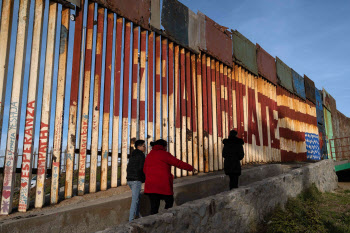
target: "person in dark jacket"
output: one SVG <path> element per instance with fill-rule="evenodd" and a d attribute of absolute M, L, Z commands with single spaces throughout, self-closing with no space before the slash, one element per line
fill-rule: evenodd
<path fill-rule="evenodd" d="M 237 132 L 235 130 L 231 130 L 233 131 L 230 131 L 229 138 L 223 140 L 224 147 L 222 153 L 225 160 L 224 161 L 224 168 L 225 174 L 229 176 L 230 178 L 230 190 L 234 188 L 238 188 L 238 183 L 239 177 L 241 174 L 241 166 L 240 159 L 241 161 L 244 157 L 244 152 L 243 147 L 244 141 L 236 136 L 237 136 Z"/>
<path fill-rule="evenodd" d="M 134 220 L 135 217 L 140 217 L 139 208 L 140 204 L 139 199 L 140 201 L 140 195 L 142 183 L 146 182 L 145 181 L 145 176 L 143 172 L 143 170 L 145 159 L 145 141 L 143 140 L 137 140 L 135 143 L 135 149 L 132 153 L 129 159 L 129 161 L 127 167 L 127 183 L 130 188 L 132 191 L 132 200 L 130 210 L 129 218 L 129 222 L 133 220 Z"/>
<path fill-rule="evenodd" d="M 148 195 L 150 200 L 151 208 L 151 214 L 157 214 L 159 209 L 160 204 L 160 200 L 165 200 L 165 209 L 172 208 L 174 200 L 173 193 L 173 181 L 174 177 L 171 173 L 171 166 L 190 171 L 196 172 L 196 170 L 190 165 L 176 158 L 168 152 L 166 151 L 167 145 L 167 141 L 161 139 L 151 143 L 152 149 L 146 158 L 144 167 L 144 171 L 146 178 L 145 184 L 144 193 Z"/>

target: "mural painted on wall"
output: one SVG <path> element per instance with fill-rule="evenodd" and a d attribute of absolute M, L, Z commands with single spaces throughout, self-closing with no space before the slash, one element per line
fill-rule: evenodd
<path fill-rule="evenodd" d="M 309 133 L 305 133 L 305 138 L 307 153 L 307 159 L 310 160 L 320 160 L 321 158 L 320 151 L 320 147 L 319 136 L 316 134 Z"/>

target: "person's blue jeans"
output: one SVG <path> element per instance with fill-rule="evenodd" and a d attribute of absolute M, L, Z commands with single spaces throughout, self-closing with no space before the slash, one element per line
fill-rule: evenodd
<path fill-rule="evenodd" d="M 142 183 L 141 181 L 128 181 L 127 183 L 130 188 L 132 191 L 132 198 L 129 217 L 129 222 L 131 222 L 135 217 L 139 217 L 140 215 L 139 211 L 140 209 L 140 195 Z"/>

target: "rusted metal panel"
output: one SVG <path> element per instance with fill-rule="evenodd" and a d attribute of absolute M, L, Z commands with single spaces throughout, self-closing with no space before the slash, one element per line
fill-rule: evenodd
<path fill-rule="evenodd" d="M 35 207 L 40 208 L 44 205 L 45 189 L 46 163 L 47 154 L 48 150 L 49 132 L 50 118 L 51 96 L 53 73 L 55 50 L 56 23 L 57 19 L 57 3 L 50 2 L 49 11 L 48 32 L 47 39 L 46 52 L 45 71 L 44 76 L 43 99 L 42 109 L 41 116 L 40 133 L 39 146 L 38 171 L 37 177 L 36 192 Z"/>
<path fill-rule="evenodd" d="M 166 35 L 177 43 L 185 47 L 189 47 L 196 52 L 199 52 L 198 44 L 199 40 L 199 35 L 198 16 L 187 7 L 178 1 L 176 0 L 163 0 L 162 9 L 161 23 L 164 28 L 164 32 Z"/>
<path fill-rule="evenodd" d="M 147 31 L 142 29 L 141 33 L 140 52 L 141 50 L 140 63 L 139 69 L 140 85 L 140 101 L 139 108 L 140 116 L 139 137 L 141 140 L 145 140 L 146 136 L 145 135 L 145 110 L 146 90 L 146 35 Z"/>
<path fill-rule="evenodd" d="M 7 73 L 9 65 L 8 64 L 10 45 L 11 40 L 10 39 L 11 35 L 13 8 L 14 0 L 4 0 L 2 3 L 1 24 L 0 25 L 0 42 L 1 40 L 0 47 L 0 99 L 0 132 L 2 131 L 3 119 L 4 107 L 7 79 Z M 2 135 L 0 133 L 0 141 Z"/>
<path fill-rule="evenodd" d="M 73 52 L 72 69 L 71 84 L 70 103 L 69 115 L 68 136 L 67 145 L 66 168 L 65 193 L 65 198 L 72 198 L 73 173 L 76 141 L 76 128 L 77 108 L 79 85 L 80 66 L 82 43 L 83 19 L 84 12 L 82 7 L 76 10 L 75 32 L 74 39 L 75 37 L 74 44 Z M 84 5 L 84 0 L 81 0 L 81 5 Z"/>
<path fill-rule="evenodd" d="M 230 67 L 232 67 L 232 48 L 231 33 L 227 29 L 227 28 L 218 24 L 208 17 L 203 14 L 199 12 L 198 14 L 199 18 L 204 16 L 205 22 L 205 47 L 200 47 L 201 50 L 214 57 L 220 61 L 224 63 Z M 199 19 L 200 21 L 204 19 Z"/>
<path fill-rule="evenodd" d="M 204 114 L 199 112 L 201 111 L 198 109 L 199 116 L 198 117 L 199 122 L 200 120 L 200 114 L 202 114 L 203 120 L 202 119 L 203 125 L 203 145 L 204 149 L 203 150 L 204 156 L 203 161 L 204 165 L 203 166 L 203 170 L 200 170 L 200 172 L 209 172 L 209 130 L 208 126 L 209 122 L 208 123 L 209 113 L 208 108 L 209 104 L 208 102 L 207 73 L 207 59 L 205 54 L 201 54 L 201 71 L 202 89 L 202 93 L 198 93 L 199 96 L 202 96 L 202 102 L 203 100 L 202 108 L 202 112 L 204 112 Z M 198 123 L 200 128 L 201 124 L 199 123 Z"/>
<path fill-rule="evenodd" d="M 181 87 L 180 93 L 181 97 L 181 135 L 182 153 L 181 155 L 182 161 L 187 162 L 187 134 L 186 121 L 187 123 L 186 114 L 186 84 L 185 55 L 185 49 L 181 47 L 180 54 L 180 70 L 181 72 L 180 77 L 181 79 L 180 83 Z M 187 171 L 186 170 L 182 170 L 182 176 L 186 176 L 187 175 Z"/>
<path fill-rule="evenodd" d="M 297 72 L 292 69 L 293 84 L 294 92 L 295 94 L 304 99 L 306 99 L 305 90 L 304 82 L 304 78 L 297 73 Z"/>
<path fill-rule="evenodd" d="M 167 140 L 168 134 L 168 111 L 167 106 L 168 98 L 167 94 L 168 90 L 167 83 L 167 72 L 168 74 L 167 67 L 167 50 L 168 44 L 167 39 L 163 38 L 162 41 L 162 98 L 162 125 L 162 138 L 166 140 Z"/>
<path fill-rule="evenodd" d="M 180 82 L 180 73 L 179 54 L 180 56 L 179 50 L 179 46 L 177 45 L 175 46 L 174 61 L 174 68 L 175 88 L 175 118 L 176 138 L 175 136 L 176 144 L 176 157 L 177 159 L 181 159 L 181 117 L 182 119 L 181 110 L 181 95 L 180 91 L 181 87 Z M 176 171 L 176 177 L 181 177 L 181 170 L 177 168 Z"/>
<path fill-rule="evenodd" d="M 124 57 L 124 64 L 123 91 L 123 95 L 122 118 L 122 147 L 121 170 L 121 185 L 126 185 L 126 170 L 127 166 L 128 144 L 128 113 L 129 91 L 129 82 L 130 70 L 129 72 L 130 64 L 130 60 L 131 28 L 131 23 L 126 21 L 125 25 L 125 29 L 124 50 L 125 48 Z"/>
<path fill-rule="evenodd" d="M 328 143 L 326 142 L 328 141 L 327 139 L 325 125 L 319 124 L 318 123 L 318 128 L 319 138 L 320 148 L 321 158 L 326 159 L 328 158 L 327 147 Z"/>
<path fill-rule="evenodd" d="M 332 101 L 333 97 L 323 88 L 322 92 L 323 98 L 323 104 L 331 113 L 332 111 Z"/>
<path fill-rule="evenodd" d="M 233 51 L 233 58 L 234 62 L 242 66 L 251 72 L 256 75 L 258 75 L 257 55 L 256 46 L 250 41 L 240 33 L 236 30 L 232 31 Z"/>
<path fill-rule="evenodd" d="M 17 152 L 19 128 L 20 124 L 21 106 L 23 82 L 25 64 L 28 26 L 29 21 L 25 20 L 29 17 L 30 1 L 28 0 L 21 0 L 19 5 L 18 22 L 15 59 L 11 97 L 9 116 L 9 123 L 7 135 L 7 141 L 4 165 L 4 171 L 2 191 L 1 206 L 0 215 L 6 215 L 12 212 L 12 205 L 15 181 L 15 174 L 17 158 Z"/>
<path fill-rule="evenodd" d="M 187 151 L 187 162 L 191 165 L 193 165 L 193 141 L 192 120 L 192 103 L 191 99 L 192 87 L 192 81 L 191 76 L 192 78 L 191 71 L 191 53 L 187 50 L 185 50 L 186 56 L 186 66 L 185 64 L 186 70 L 186 85 L 186 112 L 187 126 L 186 131 Z M 192 172 L 188 172 L 188 175 L 192 175 Z"/>
<path fill-rule="evenodd" d="M 94 3 L 90 1 L 88 6 L 87 21 L 87 31 L 86 38 L 85 57 L 83 85 L 82 106 L 81 115 L 82 115 L 80 127 L 80 141 L 79 162 L 78 185 L 78 195 L 84 195 L 85 191 L 85 183 L 86 165 L 87 149 L 89 117 L 90 88 L 91 74 L 92 52 L 93 32 L 94 10 Z"/>
<path fill-rule="evenodd" d="M 58 68 L 57 91 L 56 103 L 55 120 L 55 127 L 53 147 L 52 171 L 52 175 L 50 203 L 55 205 L 58 201 L 59 186 L 60 166 L 61 162 L 62 139 L 63 124 L 64 102 L 65 92 L 67 59 L 68 45 L 69 21 L 69 17 L 70 9 L 66 8 L 62 10 L 60 38 L 59 63 Z"/>
<path fill-rule="evenodd" d="M 113 119 L 112 150 L 112 160 L 111 183 L 111 187 L 117 187 L 118 183 L 118 171 L 119 143 L 119 123 L 120 115 L 119 117 L 120 105 L 120 94 L 121 90 L 120 86 L 121 74 L 121 64 L 122 44 L 123 24 L 123 20 L 121 17 L 117 17 L 116 23 L 116 34 L 115 63 L 114 86 L 114 96 Z"/>
<path fill-rule="evenodd" d="M 258 44 L 256 44 L 257 54 L 256 56 L 257 60 L 258 71 L 259 75 L 260 75 L 276 85 L 277 85 L 277 75 L 275 58 L 272 56 L 267 52 Z"/>
<path fill-rule="evenodd" d="M 148 144 L 147 142 L 148 147 L 148 151 L 149 153 L 151 149 L 150 142 L 154 140 L 153 134 L 154 136 L 153 127 L 153 98 L 154 100 L 153 95 L 154 95 L 153 90 L 154 90 L 153 85 L 153 80 L 154 72 L 153 68 L 154 62 L 154 34 L 153 32 L 149 32 L 148 39 L 148 117 L 147 136 Z"/>
<path fill-rule="evenodd" d="M 197 113 L 197 119 L 198 139 L 198 151 L 199 157 L 198 164 L 199 162 L 198 171 L 200 172 L 204 172 L 204 147 L 203 126 L 203 118 L 205 114 L 207 113 L 203 114 L 203 104 L 204 106 L 203 99 L 203 94 L 202 89 L 203 91 L 202 72 L 202 56 L 198 55 L 196 59 L 196 64 L 197 78 L 196 83 L 197 81 L 197 98 L 197 108 L 198 106 Z"/>
<path fill-rule="evenodd" d="M 23 151 L 22 160 L 21 181 L 21 185 L 18 209 L 19 212 L 25 212 L 29 208 L 30 198 L 29 193 L 31 176 L 33 147 L 34 142 L 33 137 L 35 134 L 35 129 L 34 125 L 36 117 L 36 107 L 37 91 L 39 76 L 39 65 L 41 50 L 41 40 L 43 23 L 44 7 L 44 0 L 37 0 L 35 3 L 35 11 L 33 33 L 33 39 L 31 57 L 31 62 L 29 78 L 28 95 L 26 111 L 26 115 L 24 136 Z"/>
<path fill-rule="evenodd" d="M 323 108 L 323 104 L 322 91 L 317 89 L 316 87 L 315 89 L 316 105 L 317 122 L 322 125 L 324 125 L 324 119 Z"/>
<path fill-rule="evenodd" d="M 151 27 L 155 28 L 156 29 L 161 30 L 160 21 L 160 0 L 152 0 L 151 3 L 151 14 L 150 23 Z"/>
<path fill-rule="evenodd" d="M 65 0 L 75 5 L 80 8 L 81 7 L 80 2 L 80 0 Z"/>
<path fill-rule="evenodd" d="M 131 116 L 130 137 L 130 154 L 134 149 L 134 144 L 138 137 L 137 132 L 137 124 L 138 120 L 137 117 L 137 112 L 138 92 L 137 94 L 138 86 L 138 78 L 139 56 L 138 58 L 139 52 L 139 27 L 134 25 L 133 30 L 133 38 L 132 59 L 132 75 L 131 96 Z"/>
<path fill-rule="evenodd" d="M 294 93 L 292 77 L 292 72 L 290 67 L 285 64 L 282 60 L 277 57 L 276 58 L 276 68 L 277 72 L 278 84 L 289 90 L 290 92 Z"/>
<path fill-rule="evenodd" d="M 109 130 L 110 108 L 110 101 L 112 70 L 112 58 L 113 36 L 114 18 L 114 14 L 109 12 L 107 15 L 107 21 L 106 50 L 105 57 L 106 55 L 105 67 L 105 71 L 104 94 L 103 114 L 102 131 L 102 141 L 101 176 L 101 190 L 107 190 L 107 183 L 108 165 L 109 143 Z"/>
<path fill-rule="evenodd" d="M 118 16 L 121 16 L 142 27 L 146 29 L 150 29 L 149 24 L 150 17 L 151 11 L 151 0 L 127 0 L 129 1 L 121 0 L 92 0 L 103 6 L 109 10 L 114 12 L 118 14 Z"/>
<path fill-rule="evenodd" d="M 304 83 L 305 89 L 306 99 L 310 100 L 312 103 L 316 103 L 315 92 L 315 86 L 314 82 L 305 75 L 304 76 Z"/>

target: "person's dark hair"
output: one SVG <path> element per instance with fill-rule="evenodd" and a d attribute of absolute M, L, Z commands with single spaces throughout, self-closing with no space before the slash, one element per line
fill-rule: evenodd
<path fill-rule="evenodd" d="M 167 141 L 163 140 L 164 139 L 159 139 L 159 140 L 151 142 L 150 144 L 152 147 L 156 145 L 160 145 L 164 147 L 168 146 L 167 145 Z"/>
<path fill-rule="evenodd" d="M 229 139 L 233 138 L 237 136 L 237 131 L 233 130 L 231 130 L 229 134 Z"/>
<path fill-rule="evenodd" d="M 135 141 L 135 145 L 134 145 L 136 149 L 139 145 L 140 146 L 142 145 L 146 142 L 144 140 L 139 140 Z"/>

